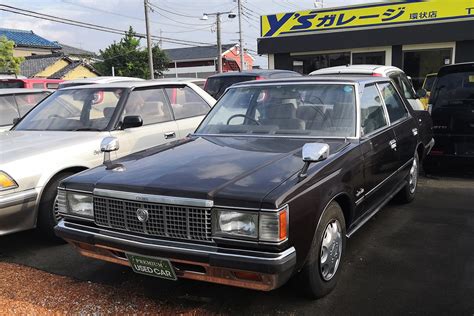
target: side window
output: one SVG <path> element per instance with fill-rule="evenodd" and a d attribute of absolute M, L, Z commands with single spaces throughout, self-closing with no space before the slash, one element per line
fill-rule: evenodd
<path fill-rule="evenodd" d="M 365 135 L 382 128 L 388 125 L 383 106 L 378 90 L 375 85 L 370 85 L 365 87 L 363 94 L 361 98 L 361 125 L 364 136 Z"/>
<path fill-rule="evenodd" d="M 59 85 L 59 83 L 47 83 L 46 85 L 47 89 L 58 89 Z"/>
<path fill-rule="evenodd" d="M 0 96 L 0 126 L 5 126 L 12 125 L 13 123 L 13 119 L 18 118 L 19 116 L 18 110 L 14 99 L 13 96 Z"/>
<path fill-rule="evenodd" d="M 15 98 L 19 109 L 20 115 L 21 116 L 23 116 L 28 112 L 37 104 L 41 101 L 47 96 L 50 94 L 45 92 L 46 93 L 25 94 L 19 94 L 15 95 Z"/>
<path fill-rule="evenodd" d="M 33 83 L 32 88 L 37 89 L 43 89 L 45 88 L 44 83 Z"/>
<path fill-rule="evenodd" d="M 195 91 L 188 87 L 176 87 L 174 88 L 166 88 L 165 90 L 170 101 L 172 109 L 174 113 L 176 120 L 192 117 L 203 115 L 206 115 L 210 109 L 209 105 L 198 95 Z"/>
<path fill-rule="evenodd" d="M 124 112 L 124 116 L 134 115 L 138 115 L 142 117 L 144 125 L 166 122 L 172 120 L 172 115 L 166 100 L 163 90 L 154 88 L 156 89 L 138 90 L 132 91 L 128 98 Z"/>
<path fill-rule="evenodd" d="M 402 100 L 395 89 L 391 83 L 381 83 L 379 87 L 385 102 L 391 123 L 395 122 L 403 118 L 408 116 L 408 113 L 404 105 Z"/>
<path fill-rule="evenodd" d="M 403 88 L 403 90 L 405 98 L 410 99 L 417 99 L 412 83 L 411 83 L 406 75 L 402 74 L 401 75 L 400 77 Z"/>

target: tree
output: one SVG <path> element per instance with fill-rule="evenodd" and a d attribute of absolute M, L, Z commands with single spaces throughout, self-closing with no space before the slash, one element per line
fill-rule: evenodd
<path fill-rule="evenodd" d="M 14 73 L 18 75 L 20 72 L 20 66 L 24 59 L 23 57 L 14 57 L 13 52 L 15 44 L 13 41 L 9 40 L 3 35 L 0 39 L 0 73 Z"/>
<path fill-rule="evenodd" d="M 150 74 L 148 64 L 148 58 L 147 49 L 140 47 L 140 39 L 136 38 L 136 34 L 131 26 L 129 30 L 121 40 L 110 45 L 105 49 L 100 51 L 100 57 L 104 60 L 95 64 L 94 67 L 103 75 L 112 75 L 112 67 L 114 67 L 115 75 L 120 76 L 136 77 L 146 79 L 150 78 Z M 167 69 L 169 61 L 165 53 L 156 45 L 153 49 L 153 59 L 155 71 L 155 74 L 161 75 L 163 71 Z"/>

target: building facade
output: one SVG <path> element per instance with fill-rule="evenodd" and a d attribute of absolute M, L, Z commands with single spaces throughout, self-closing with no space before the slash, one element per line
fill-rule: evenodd
<path fill-rule="evenodd" d="M 353 64 L 375 64 L 396 66 L 402 69 L 411 77 L 416 88 L 420 88 L 426 75 L 432 73 L 436 73 L 442 65 L 474 61 L 474 0 L 457 0 L 451 1 L 433 0 L 375 4 L 277 14 L 262 17 L 262 34 L 258 41 L 258 54 L 268 54 L 269 68 L 294 70 L 306 74 L 318 69 L 334 66 Z"/>

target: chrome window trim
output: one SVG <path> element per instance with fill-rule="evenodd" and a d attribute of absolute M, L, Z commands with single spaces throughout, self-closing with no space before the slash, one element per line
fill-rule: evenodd
<path fill-rule="evenodd" d="M 369 86 L 375 86 L 381 100 L 381 104 L 385 115 L 386 123 L 387 125 L 384 126 L 367 134 L 361 135 L 360 139 L 367 139 L 382 132 L 391 127 L 389 118 L 388 117 L 388 112 L 386 108 L 385 103 L 381 95 L 381 92 L 379 88 L 377 83 L 370 83 L 366 85 L 365 84 L 364 89 Z M 359 112 L 359 117 L 360 119 L 362 115 L 361 110 L 362 107 L 360 105 Z M 359 122 L 360 133 L 362 133 L 361 120 Z M 363 93 L 364 91 L 360 92 Z"/>
<path fill-rule="evenodd" d="M 163 204 L 175 205 L 184 206 L 190 206 L 208 208 L 214 207 L 213 206 L 214 201 L 210 200 L 189 198 L 167 196 L 148 194 L 136 193 L 103 189 L 99 189 L 95 188 L 93 192 L 94 196 L 108 197 L 134 201 Z"/>
<path fill-rule="evenodd" d="M 397 125 L 398 123 L 408 119 L 412 118 L 410 111 L 407 109 L 407 105 L 405 103 L 404 99 L 398 90 L 394 85 L 392 82 L 381 82 L 376 84 L 380 94 L 382 102 L 386 110 L 386 112 L 390 126 Z M 385 83 L 386 83 L 393 86 L 391 87 L 396 91 L 396 95 L 398 95 L 402 105 L 407 115 L 393 122 L 391 122 L 387 107 L 381 91 L 379 85 Z"/>

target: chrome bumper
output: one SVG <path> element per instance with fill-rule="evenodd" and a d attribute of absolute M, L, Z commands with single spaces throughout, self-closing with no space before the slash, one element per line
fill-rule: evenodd
<path fill-rule="evenodd" d="M 56 234 L 76 247 L 82 255 L 114 263 L 130 266 L 125 253 L 130 253 L 153 257 L 165 258 L 171 261 L 178 277 L 228 285 L 264 291 L 272 290 L 279 287 L 287 281 L 293 273 L 296 263 L 296 252 L 294 246 L 280 253 L 274 253 L 220 248 L 216 246 L 145 238 L 73 223 L 62 221 L 55 228 Z"/>
<path fill-rule="evenodd" d="M 0 235 L 3 235 L 32 228 L 35 226 L 35 210 L 38 193 L 34 188 L 29 190 L 12 193 L 0 196 Z"/>

